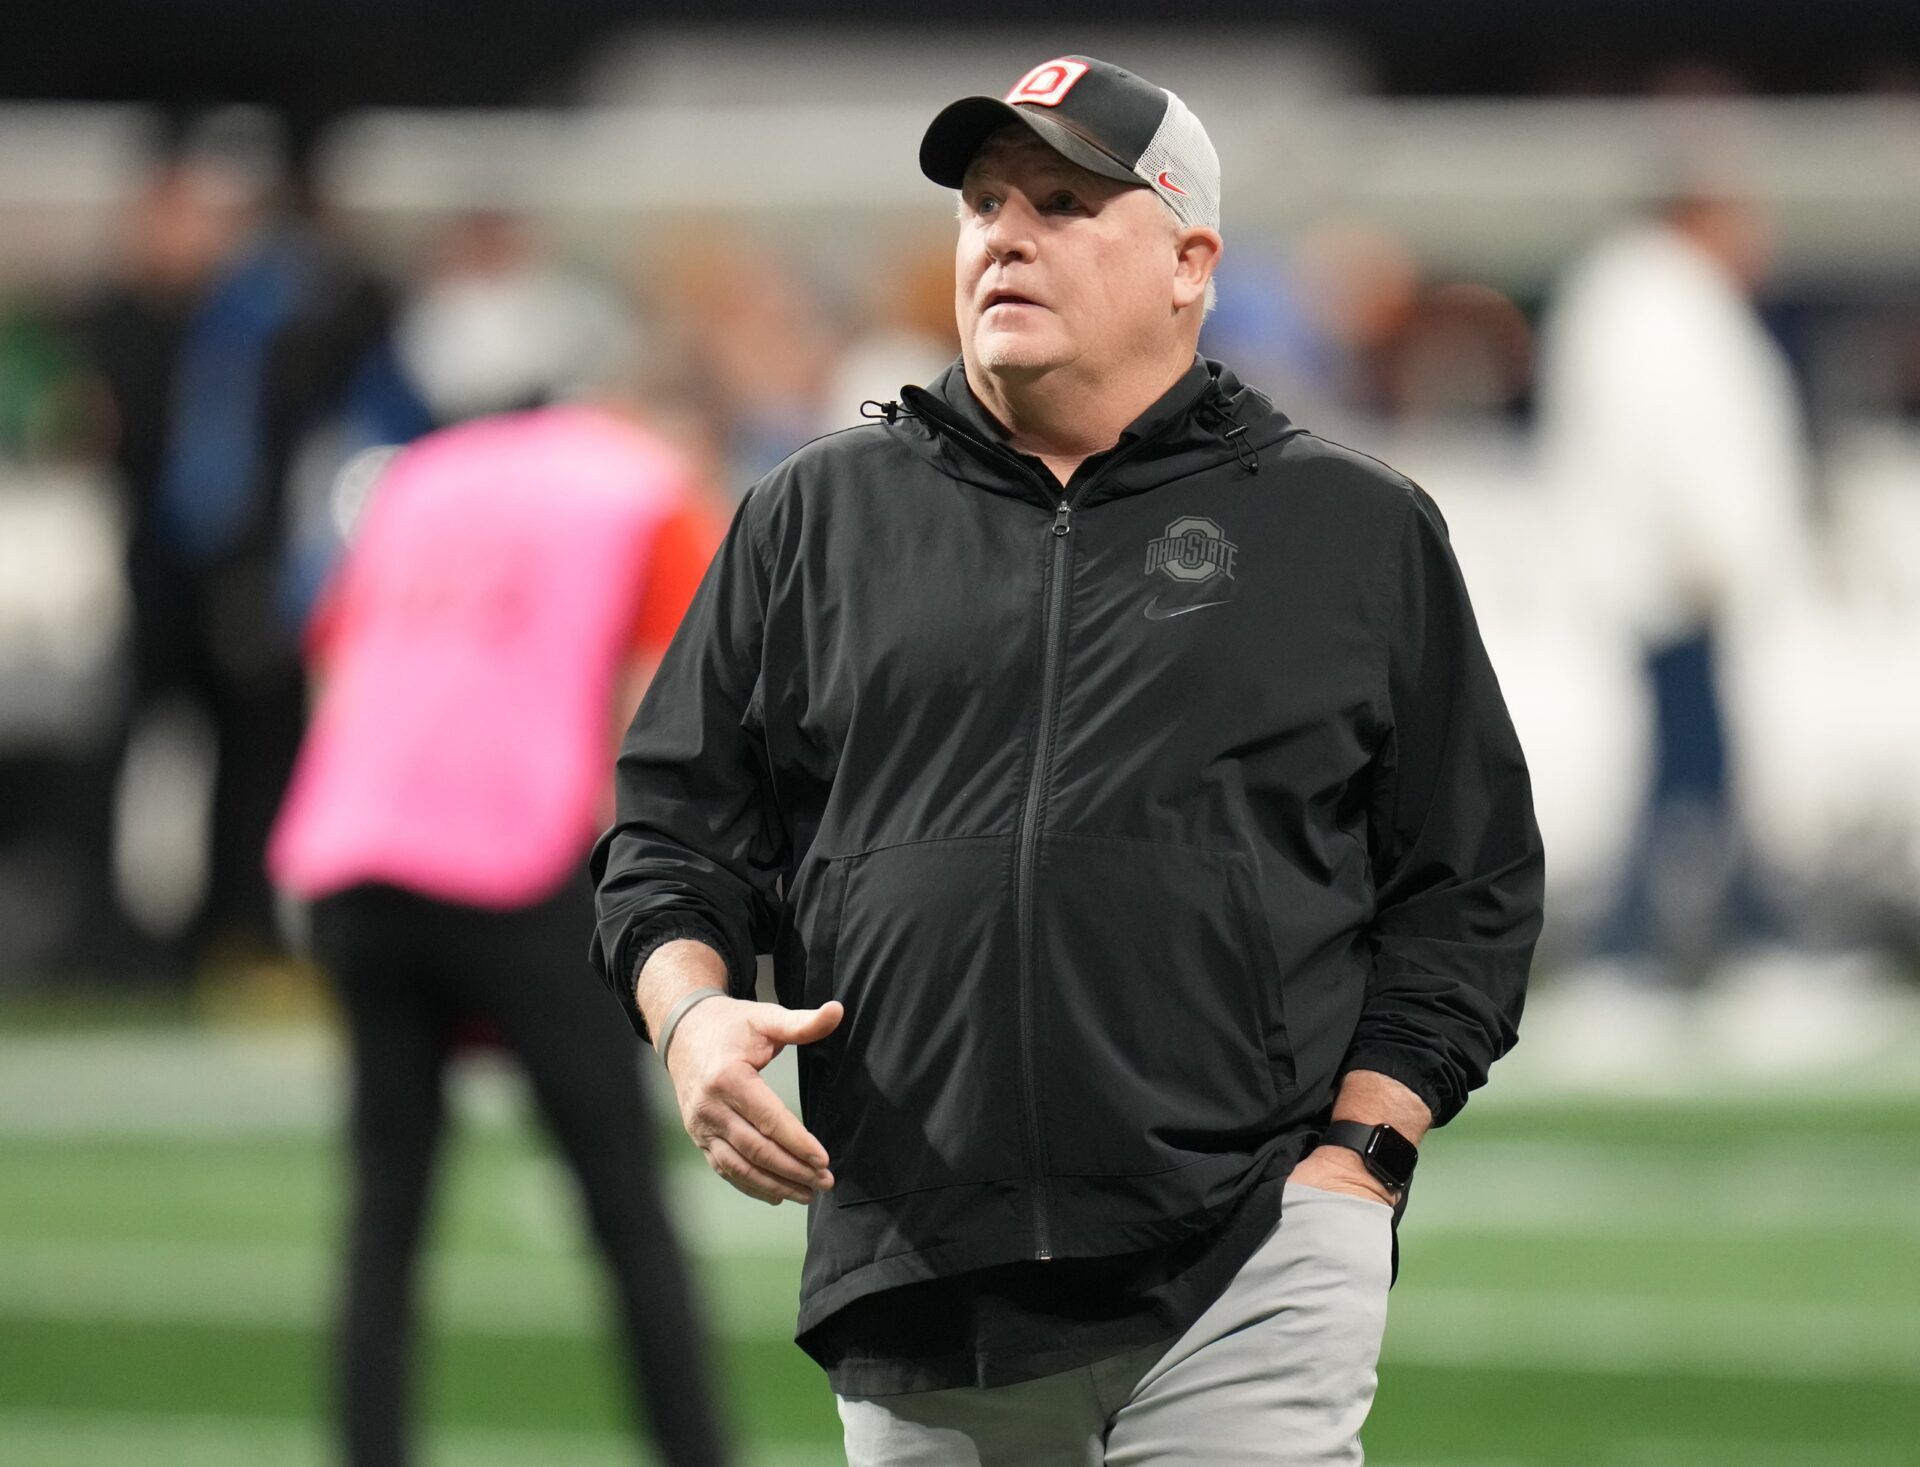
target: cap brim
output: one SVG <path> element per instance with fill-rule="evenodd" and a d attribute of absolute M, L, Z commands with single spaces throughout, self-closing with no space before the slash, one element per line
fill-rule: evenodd
<path fill-rule="evenodd" d="M 1015 107 L 997 98 L 976 95 L 952 103 L 934 118 L 923 137 L 919 155 L 921 171 L 933 182 L 949 188 L 960 188 L 971 160 L 988 137 L 1012 121 L 1024 125 L 1052 149 L 1087 170 L 1115 180 L 1145 186 L 1145 182 L 1127 166 L 1039 109 Z"/>

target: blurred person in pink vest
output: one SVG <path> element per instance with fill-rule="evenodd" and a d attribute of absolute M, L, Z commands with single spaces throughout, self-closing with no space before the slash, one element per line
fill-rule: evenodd
<path fill-rule="evenodd" d="M 408 1462 L 416 1261 L 445 1114 L 443 1079 L 456 1044 L 478 1026 L 521 1060 L 545 1120 L 578 1180 L 595 1240 L 611 1274 L 631 1362 L 630 1385 L 665 1461 L 683 1467 L 727 1462 L 699 1310 L 660 1188 L 651 1105 L 637 1070 L 638 1049 L 585 960 L 593 908 L 583 860 L 607 814 L 609 754 L 709 561 L 721 532 L 682 454 L 659 433 L 599 407 L 569 404 L 484 417 L 433 433 L 401 451 L 381 474 L 309 627 L 309 653 L 322 689 L 268 853 L 275 882 L 311 904 L 312 949 L 338 992 L 351 1044 L 353 1193 L 337 1344 L 337 1407 L 345 1460 L 358 1467 Z"/>

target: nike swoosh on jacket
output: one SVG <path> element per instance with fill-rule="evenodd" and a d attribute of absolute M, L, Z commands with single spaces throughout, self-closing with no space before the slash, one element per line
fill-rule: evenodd
<path fill-rule="evenodd" d="M 1164 620 L 1207 608 L 1229 604 L 1227 601 L 1209 601 L 1169 607 L 1160 605 L 1157 598 L 1148 602 L 1143 608 L 1143 615 L 1150 620 Z"/>

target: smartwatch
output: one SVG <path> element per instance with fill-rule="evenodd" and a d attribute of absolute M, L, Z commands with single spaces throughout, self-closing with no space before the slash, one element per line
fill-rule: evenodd
<path fill-rule="evenodd" d="M 1389 1125 L 1339 1119 L 1331 1123 L 1322 1139 L 1323 1144 L 1338 1145 L 1358 1152 L 1370 1174 L 1391 1189 L 1402 1191 L 1410 1184 L 1418 1157 L 1417 1147 Z"/>

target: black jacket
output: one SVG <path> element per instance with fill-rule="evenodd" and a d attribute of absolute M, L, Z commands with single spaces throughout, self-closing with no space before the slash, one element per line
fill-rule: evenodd
<path fill-rule="evenodd" d="M 629 732 L 617 766 L 617 821 L 596 847 L 597 961 L 630 1013 L 636 962 L 668 935 L 702 936 L 726 956 L 734 993 L 752 996 L 756 953 L 770 951 L 782 1004 L 845 1003 L 840 1029 L 798 1054 L 803 1120 L 829 1150 L 837 1187 L 810 1205 L 800 1330 L 874 1289 L 1013 1260 L 1126 1253 L 1198 1233 L 1326 1115 L 1340 1074 L 1361 1067 L 1403 1080 L 1446 1122 L 1514 1039 L 1541 911 L 1542 857 L 1526 769 L 1437 509 L 1425 492 L 1381 463 L 1301 430 L 1220 365 L 1202 360 L 1062 491 L 1036 460 L 1012 452 L 955 367 L 876 421 L 811 443 L 774 469 L 745 499 Z"/>

